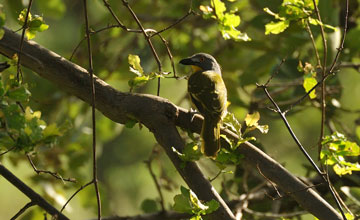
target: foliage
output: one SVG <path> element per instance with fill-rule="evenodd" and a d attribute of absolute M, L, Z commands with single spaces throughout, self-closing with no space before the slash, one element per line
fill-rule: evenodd
<path fill-rule="evenodd" d="M 194 220 L 201 220 L 203 216 L 211 213 L 215 211 L 219 208 L 219 204 L 217 201 L 213 200 L 204 203 L 199 200 L 196 195 L 193 191 L 182 186 L 181 187 L 181 194 L 176 195 L 174 198 L 174 204 L 173 208 L 175 211 L 192 214 L 193 216 L 189 219 Z"/>
<path fill-rule="evenodd" d="M 241 22 L 240 16 L 236 15 L 237 10 L 232 10 L 228 12 L 227 13 L 225 3 L 220 0 L 211 0 L 211 2 L 210 6 L 206 6 L 202 5 L 200 6 L 200 10 L 202 11 L 205 19 L 209 19 L 210 18 L 215 19 L 218 23 L 218 28 L 222 35 L 225 40 L 232 39 L 232 40 L 241 41 L 249 41 L 251 40 L 246 33 L 243 33 L 236 28 L 236 27 L 240 25 L 240 20 Z"/>
<path fill-rule="evenodd" d="M 355 157 L 355 158 L 360 156 L 360 147 L 354 142 L 348 141 L 346 137 L 342 133 L 334 132 L 333 134 L 325 137 L 322 143 L 323 146 L 325 146 L 321 152 L 320 157 L 322 159 L 322 163 L 326 165 L 332 166 L 336 174 L 340 176 L 348 174 L 352 174 L 353 171 L 360 171 L 360 164 L 357 162 L 351 162 L 346 160 L 347 157 Z"/>
<path fill-rule="evenodd" d="M 29 101 L 30 93 L 27 88 L 27 84 L 19 84 L 14 74 L 10 73 L 11 74 L 2 74 L 2 77 L 0 81 L 0 101 L 1 99 L 0 111 L 2 130 L 0 133 L 2 138 L 0 140 L 0 149 L 10 149 L 14 147 L 16 151 L 22 151 L 29 152 L 33 151 L 35 147 L 44 145 L 49 146 L 55 143 L 56 139 L 63 134 L 66 129 L 65 127 L 59 127 L 55 124 L 47 125 L 45 121 L 41 119 L 41 111 L 33 111 L 29 106 L 23 107 L 21 103 Z"/>
<path fill-rule="evenodd" d="M 35 38 L 37 32 L 42 32 L 48 29 L 49 27 L 49 25 L 45 24 L 42 17 L 38 15 L 34 15 L 34 16 L 29 13 L 28 16 L 26 27 L 26 35 L 29 40 Z M 25 21 L 27 13 L 27 9 L 23 9 L 25 10 L 22 10 L 20 14 L 19 13 L 18 21 L 20 25 L 24 26 Z"/>
<path fill-rule="evenodd" d="M 305 65 L 304 67 L 300 60 L 299 63 L 298 68 L 299 72 L 304 72 L 304 79 L 303 86 L 305 90 L 305 92 L 309 92 L 317 83 L 316 74 L 315 68 L 309 63 L 305 63 Z M 309 95 L 310 99 L 312 99 L 316 98 L 316 92 L 314 89 Z"/>
<path fill-rule="evenodd" d="M 164 29 L 161 33 L 149 37 L 161 61 L 163 72 L 159 72 L 152 53 L 135 20 L 120 1 L 108 0 L 109 4 L 125 28 L 115 27 L 117 23 L 101 1 L 88 1 L 91 42 L 93 49 L 94 74 L 119 90 L 152 94 L 156 94 L 158 83 L 161 79 L 160 95 L 181 107 L 189 108 L 186 96 L 186 69 L 177 65 L 177 61 L 196 52 L 206 52 L 213 55 L 222 66 L 222 73 L 228 92 L 228 100 L 232 103 L 221 125 L 239 136 L 239 140 L 231 140 L 224 135 L 220 136 L 228 145 L 223 146 L 214 161 L 203 157 L 200 151 L 198 136 L 189 131 L 180 131 L 187 143 L 183 151 L 173 149 L 185 164 L 195 160 L 207 176 L 216 176 L 212 182 L 225 201 L 234 201 L 244 195 L 274 191 L 263 184 L 264 180 L 257 169 L 250 169 L 239 152 L 239 146 L 246 141 L 250 141 L 291 170 L 306 178 L 312 169 L 304 165 L 304 160 L 295 147 L 278 115 L 268 109 L 272 105 L 262 91 L 256 88 L 255 83 L 267 82 L 272 72 L 276 72 L 268 87 L 270 94 L 283 110 L 294 106 L 286 115 L 291 125 L 306 149 L 319 144 L 321 93 L 320 88 L 314 89 L 307 98 L 292 106 L 301 97 L 320 81 L 321 70 L 315 50 L 323 61 L 324 51 L 320 27 L 324 27 L 328 47 L 327 62 L 328 67 L 339 48 L 344 19 L 344 0 L 316 1 L 322 22 L 318 18 L 312 0 L 284 0 L 278 1 L 246 0 L 242 1 L 226 0 L 191 1 L 146 1 L 128 1 L 148 34 Z M 82 185 L 92 178 L 90 149 L 91 145 L 91 120 L 89 106 L 25 68 L 23 69 L 24 85 L 16 81 L 17 54 L 12 60 L 0 56 L 0 62 L 7 61 L 13 65 L 1 74 L 0 89 L 0 153 L 12 150 L 0 157 L 1 162 L 15 171 L 24 172 L 22 179 L 43 195 L 50 197 L 41 187 L 45 184 L 50 185 L 60 195 L 67 198 Z M 158 212 L 160 199 L 147 169 L 143 161 L 153 154 L 154 174 L 163 193 L 165 208 L 172 206 L 175 210 L 193 215 L 193 219 L 199 219 L 218 208 L 218 204 L 213 201 L 200 201 L 191 190 L 181 186 L 181 194 L 174 197 L 181 181 L 179 176 L 161 149 L 151 150 L 156 143 L 149 129 L 138 129 L 135 125 L 139 121 L 130 119 L 125 125 L 116 124 L 97 112 L 97 154 L 100 185 L 104 216 L 115 214 L 123 216 L 144 213 Z M 324 129 L 323 149 L 320 156 L 323 164 L 330 166 L 343 178 L 334 180 L 335 189 L 341 189 L 344 201 L 354 213 L 358 213 L 359 188 L 347 185 L 350 181 L 358 185 L 358 164 L 360 132 L 359 119 L 359 67 L 359 11 L 358 1 L 351 1 L 348 35 L 345 40 L 345 48 L 333 73 L 326 81 L 326 119 Z M 72 62 L 84 67 L 88 65 L 86 42 L 84 35 L 83 5 L 81 1 L 39 0 L 33 2 L 26 28 L 26 38 L 34 38 L 40 44 L 67 58 L 72 57 Z M 1 27 L 5 26 L 15 31 L 23 28 L 26 14 L 26 1 L 2 1 L 0 11 L 0 40 L 4 32 Z M 96 210 L 96 201 L 92 187 L 81 191 L 69 205 L 77 208 L 76 213 L 65 209 L 65 213 L 73 219 L 94 217 Z M 26 159 L 25 152 L 34 155 L 34 164 L 42 169 L 51 170 L 76 178 L 79 184 L 65 183 L 43 174 L 37 175 Z M 17 207 L 18 198 L 11 194 L 7 196 L 9 184 L 5 183 L 1 192 L 4 198 L 13 198 L 0 205 L 0 218 L 9 219 L 19 210 L 8 210 L 9 206 Z M 246 196 L 247 208 L 255 213 L 271 213 L 273 200 L 253 200 Z M 280 198 L 278 203 L 282 211 L 289 213 L 298 211 L 299 207 L 289 198 Z M 36 219 L 43 217 L 41 209 L 29 209 L 23 218 Z M 167 72 L 173 72 L 172 61 L 180 77 L 166 77 Z M 243 219 L 257 219 L 254 215 L 243 210 Z M 172 54 L 173 60 L 169 60 L 168 48 Z M 167 41 L 167 49 L 160 36 Z M 309 28 L 314 40 L 310 39 Z M 328 200 L 333 207 L 333 200 Z"/>
<path fill-rule="evenodd" d="M 143 69 L 140 63 L 140 59 L 139 56 L 135 55 L 129 54 L 128 59 L 129 66 L 129 70 L 133 73 L 137 75 L 137 76 L 132 79 L 131 78 L 128 82 L 129 87 L 130 85 L 130 90 L 131 92 L 134 88 L 139 87 L 144 85 L 151 80 L 162 77 L 162 75 L 160 75 L 154 72 L 152 72 L 149 74 L 145 74 Z"/>
<path fill-rule="evenodd" d="M 313 0 L 283 0 L 282 4 L 279 8 L 279 14 L 273 12 L 268 8 L 264 8 L 264 11 L 275 18 L 277 22 L 272 21 L 265 26 L 266 29 L 265 34 L 278 34 L 284 31 L 289 27 L 291 22 L 295 22 L 304 27 L 307 23 L 307 22 L 313 25 L 321 25 L 332 30 L 336 31 L 336 29 L 330 25 L 325 25 L 320 21 L 316 18 L 311 17 L 314 12 L 314 8 Z M 315 5 L 318 5 L 319 0 L 317 0 Z"/>

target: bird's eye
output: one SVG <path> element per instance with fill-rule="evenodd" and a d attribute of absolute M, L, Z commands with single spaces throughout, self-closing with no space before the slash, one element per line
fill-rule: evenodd
<path fill-rule="evenodd" d="M 202 62 L 204 61 L 204 57 L 200 57 L 199 61 Z"/>

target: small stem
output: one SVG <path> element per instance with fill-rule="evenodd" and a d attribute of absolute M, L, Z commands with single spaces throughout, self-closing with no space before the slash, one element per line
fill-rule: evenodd
<path fill-rule="evenodd" d="M 97 171 L 96 150 L 96 128 L 95 107 L 95 89 L 93 71 L 92 51 L 90 37 L 89 24 L 88 17 L 87 4 L 87 0 L 83 0 L 84 6 L 85 23 L 86 27 L 86 35 L 87 41 L 89 68 L 91 88 L 91 92 L 92 96 L 91 95 L 92 117 L 92 149 L 93 171 L 93 181 L 96 195 L 97 203 L 97 208 L 98 220 L 101 220 L 101 202 L 99 189 L 98 184 Z"/>

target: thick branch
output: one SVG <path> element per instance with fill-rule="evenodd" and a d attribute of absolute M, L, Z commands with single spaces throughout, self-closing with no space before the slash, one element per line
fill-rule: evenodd
<path fill-rule="evenodd" d="M 181 150 L 184 144 L 176 130 L 175 125 L 199 133 L 202 121 L 201 117 L 196 117 L 191 121 L 192 115 L 186 110 L 176 106 L 164 98 L 158 97 L 151 95 L 119 92 L 100 79 L 95 78 L 96 96 L 96 108 L 113 121 L 120 123 L 124 123 L 131 119 L 138 120 L 153 132 L 157 140 L 164 148 L 170 158 L 190 188 L 203 200 L 214 199 L 221 202 L 221 208 L 215 215 L 215 219 L 232 219 L 232 215 L 217 193 L 200 171 L 195 163 L 188 163 L 185 169 L 179 166 L 180 162 L 179 158 L 171 151 L 171 146 Z M 25 41 L 22 53 L 22 64 L 55 84 L 62 89 L 78 97 L 88 103 L 91 103 L 90 82 L 87 71 L 81 67 L 50 51 L 44 48 L 32 41 Z M 341 219 L 341 216 L 324 200 L 312 189 L 304 190 L 307 186 L 300 181 L 277 162 L 265 154 L 253 145 L 249 143 L 245 143 L 240 147 L 240 151 L 245 155 L 245 162 L 250 164 L 256 169 L 260 169 L 261 173 L 296 200 L 303 208 L 311 213 L 321 220 L 330 219 Z M 6 29 L 4 37 L 0 42 L 0 52 L 8 57 L 12 57 L 14 53 L 18 53 L 17 46 L 20 40 L 20 36 Z M 236 139 L 236 135 L 232 134 L 227 131 L 222 131 L 229 136 Z M 225 214 L 228 218 L 224 218 Z"/>
<path fill-rule="evenodd" d="M 19 179 L 7 169 L 0 163 L 0 175 L 1 175 L 8 181 L 17 188 L 23 193 L 31 200 L 32 204 L 35 204 L 39 206 L 45 210 L 45 211 L 54 216 L 57 216 L 57 219 L 62 220 L 67 220 L 69 219 L 50 204 L 42 197 L 34 191 L 28 186 Z"/>

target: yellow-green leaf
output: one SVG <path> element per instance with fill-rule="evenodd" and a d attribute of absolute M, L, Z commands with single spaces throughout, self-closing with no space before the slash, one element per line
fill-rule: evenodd
<path fill-rule="evenodd" d="M 271 34 L 278 34 L 282 32 L 287 28 L 289 27 L 290 21 L 288 20 L 283 20 L 285 21 L 273 22 L 273 21 L 265 25 L 265 33 L 266 35 Z"/>
<path fill-rule="evenodd" d="M 142 67 L 140 63 L 140 59 L 138 55 L 129 54 L 128 57 L 128 62 L 130 65 L 130 71 L 134 73 L 139 76 L 143 75 L 144 72 Z"/>
<path fill-rule="evenodd" d="M 61 135 L 61 131 L 60 133 L 59 129 L 56 124 L 51 124 L 47 126 L 43 131 L 43 135 L 44 137 L 55 136 L 59 136 Z"/>
<path fill-rule="evenodd" d="M 260 116 L 259 112 L 255 112 L 252 114 L 247 114 L 245 118 L 245 122 L 248 127 L 255 126 L 259 125 L 258 124 L 259 118 L 260 120 Z"/>
<path fill-rule="evenodd" d="M 315 79 L 314 77 L 310 75 L 312 74 L 307 74 L 304 78 L 303 86 L 306 92 L 310 91 L 317 83 L 316 77 Z M 309 95 L 310 98 L 312 99 L 316 98 L 316 95 L 315 88 Z"/>
<path fill-rule="evenodd" d="M 215 10 L 215 13 L 218 19 L 221 20 L 222 20 L 224 16 L 224 12 L 226 11 L 226 7 L 224 3 L 220 0 L 215 0 L 211 1 L 212 8 L 213 6 Z"/>

